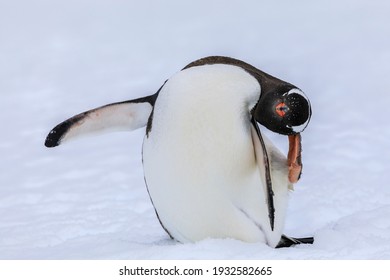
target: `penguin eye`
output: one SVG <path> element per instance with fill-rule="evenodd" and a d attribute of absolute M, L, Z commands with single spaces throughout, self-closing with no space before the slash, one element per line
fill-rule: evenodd
<path fill-rule="evenodd" d="M 284 102 L 281 102 L 277 104 L 275 108 L 276 112 L 280 117 L 284 117 L 289 108 L 287 106 Z"/>

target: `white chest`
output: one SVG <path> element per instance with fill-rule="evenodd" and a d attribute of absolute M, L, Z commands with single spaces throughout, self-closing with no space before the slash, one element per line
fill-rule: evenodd
<path fill-rule="evenodd" d="M 173 237 L 183 242 L 200 240 L 208 237 L 223 238 L 235 238 L 250 242 L 268 242 L 264 232 L 268 224 L 266 205 L 253 148 L 251 134 L 249 110 L 255 105 L 259 97 L 260 90 L 258 82 L 243 70 L 232 66 L 213 65 L 191 68 L 179 73 L 168 81 L 160 92 L 154 109 L 151 133 L 144 140 L 143 152 L 145 176 L 151 198 L 161 221 Z"/>

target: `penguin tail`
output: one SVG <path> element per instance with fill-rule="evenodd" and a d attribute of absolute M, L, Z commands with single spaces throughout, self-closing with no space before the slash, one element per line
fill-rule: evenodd
<path fill-rule="evenodd" d="M 285 235 L 282 235 L 280 240 L 276 247 L 274 248 L 281 248 L 290 247 L 295 245 L 304 244 L 313 244 L 314 242 L 314 237 L 295 238 L 289 237 Z"/>
<path fill-rule="evenodd" d="M 87 111 L 74 116 L 55 126 L 48 134 L 45 141 L 45 146 L 50 148 L 55 147 L 69 140 L 82 136 L 84 136 L 100 132 L 121 131 L 131 131 L 146 126 L 154 104 L 157 97 L 157 92 L 156 94 L 132 100 L 110 104 Z"/>

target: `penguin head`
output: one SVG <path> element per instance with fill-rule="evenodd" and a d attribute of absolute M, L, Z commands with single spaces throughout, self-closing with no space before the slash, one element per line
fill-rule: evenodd
<path fill-rule="evenodd" d="M 266 93 L 262 93 L 258 102 L 253 111 L 253 115 L 257 122 L 274 132 L 285 135 L 290 135 L 297 134 L 303 131 L 309 123 L 311 116 L 311 106 L 309 100 L 301 90 L 293 86 L 285 86 L 274 88 Z"/>

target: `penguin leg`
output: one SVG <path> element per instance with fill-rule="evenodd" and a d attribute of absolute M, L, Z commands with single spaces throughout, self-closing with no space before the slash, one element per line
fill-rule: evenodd
<path fill-rule="evenodd" d="M 300 244 L 313 244 L 314 242 L 314 237 L 296 238 L 289 237 L 285 235 L 282 235 L 280 240 L 276 247 L 274 248 L 282 248 L 289 247 Z"/>
<path fill-rule="evenodd" d="M 156 94 L 132 100 L 110 104 L 81 113 L 70 118 L 59 124 L 50 131 L 45 141 L 45 147 L 56 147 L 64 142 L 77 137 L 91 134 L 97 132 L 120 131 L 130 131 L 147 125 L 149 117 L 151 114 L 157 96 L 157 92 Z"/>

